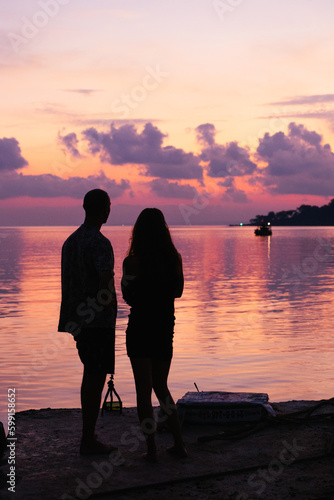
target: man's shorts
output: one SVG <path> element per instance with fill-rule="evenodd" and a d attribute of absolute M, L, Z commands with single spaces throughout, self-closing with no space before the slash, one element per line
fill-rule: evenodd
<path fill-rule="evenodd" d="M 80 333 L 76 339 L 76 344 L 80 359 L 86 369 L 93 373 L 99 373 L 114 374 L 115 358 L 115 328 L 82 328 Z"/>

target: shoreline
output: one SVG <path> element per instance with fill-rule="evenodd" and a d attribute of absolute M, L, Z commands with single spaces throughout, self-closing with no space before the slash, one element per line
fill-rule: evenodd
<path fill-rule="evenodd" d="M 183 424 L 182 429 L 189 454 L 188 458 L 177 458 L 164 451 L 173 444 L 169 432 L 157 432 L 159 464 L 148 464 L 141 456 L 145 451 L 144 439 L 138 424 L 136 408 L 126 406 L 121 414 L 100 413 L 97 425 L 97 432 L 100 439 L 118 446 L 118 452 L 112 456 L 80 456 L 78 451 L 81 431 L 81 409 L 55 409 L 25 410 L 16 414 L 15 469 L 15 498 L 19 500 L 34 499 L 71 499 L 90 498 L 126 500 L 163 499 L 190 497 L 197 500 L 214 499 L 242 500 L 260 498 L 267 500 L 289 499 L 300 500 L 323 498 L 334 498 L 334 415 L 333 400 L 293 401 L 270 403 L 277 416 L 259 422 L 255 428 L 233 437 L 226 427 L 219 424 Z M 3 476 L 9 473 L 8 452 L 2 461 L 0 470 Z M 12 498 L 13 492 L 2 484 L 1 497 L 5 500 Z M 319 403 L 323 403 L 314 412 L 310 413 Z M 298 412 L 294 418 L 288 415 Z"/>

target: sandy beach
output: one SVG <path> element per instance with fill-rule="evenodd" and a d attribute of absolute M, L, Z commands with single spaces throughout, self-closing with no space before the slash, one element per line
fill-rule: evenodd
<path fill-rule="evenodd" d="M 166 431 L 157 435 L 159 464 L 149 464 L 141 457 L 145 450 L 145 444 L 139 427 L 135 408 L 124 408 L 122 414 L 105 413 L 103 417 L 99 417 L 97 429 L 99 437 L 118 446 L 118 452 L 110 456 L 97 456 L 81 457 L 78 452 L 81 428 L 81 411 L 77 409 L 46 409 L 25 411 L 16 414 L 15 469 L 15 495 L 9 489 L 9 449 L 1 464 L 1 498 L 22 500 L 29 499 L 96 499 L 138 500 L 159 499 L 216 499 L 317 500 L 334 498 L 334 448 L 333 401 L 329 401 L 308 414 L 320 401 L 293 401 L 282 403 L 271 403 L 276 415 L 260 422 L 257 427 L 231 438 L 231 430 L 218 425 L 183 424 L 183 432 L 189 452 L 189 458 L 178 458 L 165 452 L 172 443 L 170 434 Z M 286 416 L 302 410 L 298 415 Z"/>

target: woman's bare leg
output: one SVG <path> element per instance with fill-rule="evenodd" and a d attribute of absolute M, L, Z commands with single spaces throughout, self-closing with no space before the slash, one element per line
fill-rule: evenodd
<path fill-rule="evenodd" d="M 152 380 L 153 388 L 157 397 L 159 400 L 161 408 L 166 415 L 168 424 L 174 439 L 174 446 L 169 451 L 183 457 L 187 456 L 187 452 L 184 443 L 181 432 L 181 428 L 178 415 L 177 408 L 168 388 L 167 382 L 171 361 L 172 360 L 158 360 L 152 359 Z"/>
<path fill-rule="evenodd" d="M 154 417 L 151 397 L 152 393 L 152 364 L 150 358 L 130 358 L 136 386 L 137 404 L 137 411 L 142 430 L 145 436 L 147 445 L 147 459 L 152 462 L 157 462 L 157 453 L 155 441 L 155 435 L 156 425 Z"/>

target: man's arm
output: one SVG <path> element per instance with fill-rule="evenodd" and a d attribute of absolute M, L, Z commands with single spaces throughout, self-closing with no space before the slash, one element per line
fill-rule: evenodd
<path fill-rule="evenodd" d="M 115 287 L 114 282 L 114 273 L 109 270 L 105 270 L 100 273 L 99 292 L 103 297 L 105 301 L 107 296 L 110 296 L 110 301 L 106 303 L 105 308 L 109 309 L 110 308 L 117 308 L 117 303 Z"/>

